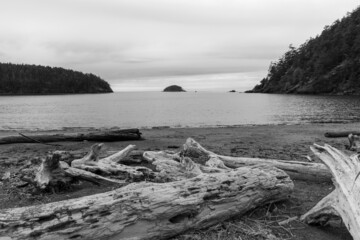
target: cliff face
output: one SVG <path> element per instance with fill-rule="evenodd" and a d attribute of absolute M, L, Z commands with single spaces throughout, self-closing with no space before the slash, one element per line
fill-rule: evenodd
<path fill-rule="evenodd" d="M 113 92 L 108 83 L 99 77 L 92 74 L 85 74 L 77 71 L 62 69 L 64 68 L 56 68 L 40 66 L 19 64 L 0 63 L 0 95 L 11 95 L 34 94 L 65 94 L 88 93 L 108 93 Z"/>
<path fill-rule="evenodd" d="M 257 85 L 251 90 L 246 92 L 275 93 L 323 94 L 346 95 L 360 95 L 360 8 L 358 8 L 340 20 L 335 21 L 331 26 L 326 26 L 320 35 L 307 41 L 298 48 L 295 48 L 290 45 L 290 49 L 276 62 L 270 64 L 268 75 Z"/>

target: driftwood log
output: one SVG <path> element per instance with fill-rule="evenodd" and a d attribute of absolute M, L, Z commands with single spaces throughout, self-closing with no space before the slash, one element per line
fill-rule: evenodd
<path fill-rule="evenodd" d="M 139 166 L 129 166 L 119 163 L 127 157 L 130 152 L 137 147 L 134 145 L 130 145 L 126 147 L 126 148 L 107 157 L 102 159 L 98 159 L 98 156 L 103 144 L 94 144 L 91 148 L 90 152 L 86 156 L 81 159 L 73 160 L 70 165 L 74 168 L 82 169 L 88 171 L 101 174 L 110 175 L 117 175 L 122 179 L 130 179 L 133 181 L 140 181 L 144 180 L 149 177 L 154 177 L 154 173 L 148 168 Z"/>
<path fill-rule="evenodd" d="M 123 129 L 125 130 L 101 131 L 84 133 L 70 134 L 72 133 L 62 134 L 52 134 L 34 135 L 30 135 L 26 137 L 20 136 L 9 136 L 0 138 L 0 144 L 26 143 L 32 143 L 37 142 L 46 143 L 51 142 L 74 141 L 98 141 L 105 142 L 118 141 L 137 140 L 141 140 L 141 132 L 137 129 Z"/>
<path fill-rule="evenodd" d="M 196 162 L 205 162 L 209 166 L 216 166 L 224 164 L 227 168 L 235 168 L 252 165 L 259 164 L 265 164 L 273 166 L 283 170 L 293 179 L 298 180 L 303 180 L 319 182 L 330 182 L 332 176 L 329 170 L 324 164 L 320 163 L 313 163 L 296 161 L 292 161 L 269 159 L 254 158 L 240 157 L 235 157 L 219 155 L 208 150 L 201 146 L 201 145 L 191 138 L 188 138 L 185 143 L 183 147 L 182 155 L 189 157 Z"/>
<path fill-rule="evenodd" d="M 327 132 L 323 135 L 326 137 L 331 138 L 340 138 L 344 137 L 344 138 L 349 136 L 349 134 L 358 135 L 360 135 L 360 131 L 337 131 L 335 132 Z"/>
<path fill-rule="evenodd" d="M 140 166 L 128 166 L 120 163 L 137 147 L 134 145 L 130 145 L 120 151 L 116 152 L 109 156 L 101 159 L 98 158 L 103 145 L 102 143 L 92 145 L 90 151 L 83 158 L 73 160 L 70 153 L 65 151 L 56 151 L 51 154 L 48 154 L 45 159 L 42 159 L 39 166 L 30 162 L 24 166 L 21 172 L 21 179 L 26 182 L 32 184 L 36 189 L 41 190 L 69 188 L 71 184 L 80 180 L 88 181 L 98 185 L 108 183 L 106 184 L 113 183 L 124 185 L 130 182 L 147 180 L 156 178 L 157 173 L 148 168 Z M 126 159 L 127 163 L 129 163 L 130 159 Z M 157 181 L 165 181 L 158 178 Z M 135 163 L 139 163 L 137 160 Z M 111 176 L 112 178 L 106 177 Z"/>
<path fill-rule="evenodd" d="M 293 188 L 293 183 L 287 174 L 283 171 L 273 167 L 264 165 L 259 165 L 240 168 L 223 172 L 210 174 L 202 173 L 194 177 L 180 181 L 165 183 L 151 183 L 147 182 L 133 183 L 117 190 L 85 197 L 35 206 L 0 210 L 0 236 L 9 239 L 151 239 L 164 239 L 181 233 L 187 230 L 205 228 L 232 217 L 243 214 L 251 209 L 268 203 L 287 199 Z"/>
<path fill-rule="evenodd" d="M 68 188 L 74 181 L 79 180 L 83 180 L 91 182 L 99 185 L 103 183 L 113 183 L 125 185 L 124 181 L 117 180 L 103 177 L 99 175 L 90 172 L 75 168 L 70 167 L 66 162 L 60 161 L 62 156 L 62 151 L 55 151 L 54 153 L 50 154 L 44 159 L 42 161 L 39 167 L 34 169 L 34 171 L 27 169 L 23 171 L 21 179 L 26 182 L 33 184 L 37 189 L 44 190 L 49 189 Z"/>
<path fill-rule="evenodd" d="M 309 211 L 301 217 L 301 220 L 309 224 L 317 224 L 324 225 L 332 218 L 336 218 L 341 217 L 345 225 L 355 240 L 360 240 L 360 181 L 359 177 L 360 171 L 360 166 L 359 155 L 355 154 L 351 156 L 348 156 L 335 148 L 328 145 L 323 146 L 315 145 L 310 149 L 327 165 L 333 177 L 333 182 L 336 189 L 323 199 Z"/>
<path fill-rule="evenodd" d="M 175 181 L 182 180 L 188 178 L 197 176 L 202 173 L 219 173 L 226 171 L 220 167 L 215 166 L 211 167 L 204 165 L 196 163 L 188 157 L 184 157 L 177 153 L 169 151 L 161 151 L 157 152 L 151 151 L 147 151 L 143 153 L 143 158 L 154 166 L 158 172 L 157 178 L 163 181 Z M 227 171 L 231 168 L 226 168 Z"/>

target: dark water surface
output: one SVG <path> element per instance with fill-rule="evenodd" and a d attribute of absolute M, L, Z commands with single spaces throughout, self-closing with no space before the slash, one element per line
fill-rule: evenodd
<path fill-rule="evenodd" d="M 62 129 L 68 127 L 112 127 L 116 126 L 120 128 L 165 126 L 176 127 L 195 127 L 237 125 L 252 124 L 292 124 L 316 122 L 354 122 L 360 120 L 360 97 L 352 96 L 322 96 L 300 95 L 252 94 L 196 92 L 176 93 L 148 92 L 129 92 L 125 93 L 70 95 L 33 96 L 0 96 L 0 130 L 9 129 L 19 130 L 24 129 Z"/>

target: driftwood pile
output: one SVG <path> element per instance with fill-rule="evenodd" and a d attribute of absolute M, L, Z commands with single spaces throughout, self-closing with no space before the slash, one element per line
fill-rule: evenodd
<path fill-rule="evenodd" d="M 0 210 L 0 236 L 16 239 L 164 239 L 178 234 L 186 230 L 204 228 L 235 216 L 240 215 L 256 207 L 266 204 L 287 199 L 293 190 L 293 182 L 285 172 L 272 166 L 261 164 L 236 168 L 227 166 L 220 160 L 212 156 L 200 155 L 205 149 L 193 140 L 188 138 L 183 150 L 177 153 L 173 152 L 144 152 L 144 160 L 153 167 L 149 168 L 138 166 L 127 166 L 121 162 L 135 147 L 132 145 L 106 158 L 98 159 L 98 155 L 103 145 L 95 144 L 84 158 L 71 161 L 62 161 L 64 153 L 58 152 L 48 156 L 35 171 L 32 178 L 29 173 L 23 173 L 33 185 L 40 190 L 70 184 L 76 179 L 86 180 L 102 184 L 110 182 L 119 183 L 121 187 L 114 191 L 53 203 L 35 206 Z"/>
<path fill-rule="evenodd" d="M 300 219 L 308 223 L 325 224 L 331 217 L 341 217 L 355 240 L 360 240 L 360 201 L 358 201 L 360 192 L 360 164 L 357 154 L 350 157 L 327 145 L 323 147 L 315 145 L 310 149 L 326 164 L 264 159 L 222 156 L 208 150 L 189 137 L 180 152 L 162 151 L 149 151 L 143 153 L 143 159 L 148 167 L 124 164 L 127 155 L 136 148 L 132 144 L 124 149 L 105 158 L 99 159 L 99 154 L 104 144 L 94 144 L 88 154 L 80 159 L 68 159 L 66 152 L 57 151 L 47 156 L 39 166 L 23 170 L 23 179 L 41 191 L 71 185 L 74 181 L 83 180 L 99 184 L 117 184 L 117 190 L 89 196 L 36 206 L 0 210 L 0 236 L 9 239 L 164 239 L 188 230 L 205 228 L 232 217 L 241 215 L 254 208 L 269 203 L 287 199 L 294 188 L 292 178 L 310 181 L 330 181 L 332 177 L 336 189 Z"/>

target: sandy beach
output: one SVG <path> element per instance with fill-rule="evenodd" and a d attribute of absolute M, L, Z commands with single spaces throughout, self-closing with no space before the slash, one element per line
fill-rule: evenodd
<path fill-rule="evenodd" d="M 350 124 L 316 124 L 294 125 L 266 125 L 213 128 L 169 128 L 141 129 L 144 140 L 136 141 L 111 142 L 105 143 L 104 155 L 108 151 L 120 150 L 130 144 L 135 144 L 139 150 L 163 150 L 167 149 L 174 150 L 180 149 L 182 145 L 188 137 L 192 137 L 209 150 L 223 155 L 304 161 L 308 161 L 307 156 L 311 157 L 315 162 L 319 162 L 311 152 L 309 146 L 314 143 L 322 144 L 326 143 L 350 154 L 344 147 L 349 143 L 346 138 L 325 138 L 323 133 L 331 131 L 359 130 L 360 123 L 352 123 Z M 111 190 L 115 186 L 102 187 L 94 186 L 88 183 L 84 183 L 67 192 L 49 193 L 43 195 L 31 196 L 25 189 L 15 190 L 11 185 L 11 180 L 16 178 L 16 173 L 27 160 L 36 157 L 44 157 L 49 151 L 58 150 L 74 151 L 81 155 L 86 153 L 93 142 L 60 142 L 58 147 L 35 143 L 0 145 L 0 177 L 7 171 L 11 172 L 10 182 L 0 182 L 0 208 L 7 208 L 31 205 L 67 199 Z M 319 184 L 302 181 L 295 181 L 295 190 L 290 200 L 275 206 L 281 214 L 290 217 L 303 214 L 331 191 L 333 190 L 332 184 L 324 183 Z M 343 226 L 330 227 L 324 228 L 312 227 L 296 222 L 288 239 L 352 239 Z M 1 131 L 0 136 L 17 135 L 15 131 Z M 22 132 L 30 135 L 36 132 Z M 62 132 L 75 132 L 70 129 Z"/>

